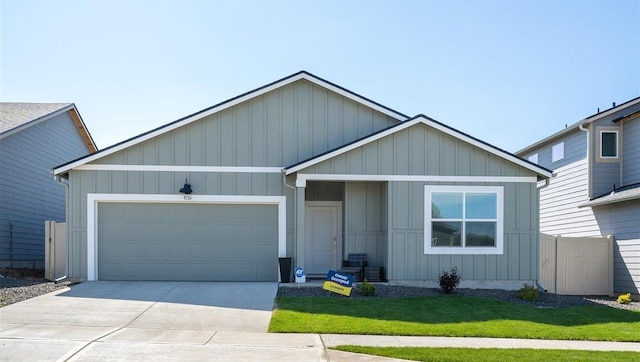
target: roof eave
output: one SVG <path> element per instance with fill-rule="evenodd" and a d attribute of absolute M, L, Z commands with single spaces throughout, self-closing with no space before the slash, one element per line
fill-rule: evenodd
<path fill-rule="evenodd" d="M 597 120 L 631 106 L 640 103 L 640 96 L 616 106 L 596 114 L 587 117 L 566 127 L 566 128 L 555 133 L 520 150 L 514 153 L 519 156 L 527 153 L 543 144 L 547 143 L 578 128 L 584 124 L 591 123 Z"/>
<path fill-rule="evenodd" d="M 70 103 L 54 111 L 16 126 L 10 129 L 5 130 L 4 132 L 0 132 L 0 138 L 3 138 L 21 131 L 25 129 L 29 128 L 40 123 L 56 116 L 62 114 L 71 110 L 75 107 L 73 103 Z"/>
<path fill-rule="evenodd" d="M 323 154 L 290 166 L 286 168 L 286 175 L 289 175 L 354 149 L 412 126 L 418 123 L 422 123 L 439 130 L 454 137 L 462 140 L 497 156 L 506 159 L 530 170 L 536 173 L 541 181 L 552 177 L 552 171 L 530 162 L 512 154 L 443 124 L 435 120 L 423 115 L 418 115 L 400 124 L 388 128 L 382 131 L 366 137 Z"/>
<path fill-rule="evenodd" d="M 53 169 L 55 175 L 66 172 L 80 165 L 90 162 L 147 140 L 157 136 L 171 131 L 182 126 L 229 108 L 253 98 L 303 79 L 330 90 L 357 102 L 368 106 L 380 112 L 401 122 L 409 117 L 340 86 L 325 80 L 310 73 L 305 71 L 300 71 L 289 76 L 229 99 L 210 107 L 159 127 L 91 154 L 58 166 Z"/>

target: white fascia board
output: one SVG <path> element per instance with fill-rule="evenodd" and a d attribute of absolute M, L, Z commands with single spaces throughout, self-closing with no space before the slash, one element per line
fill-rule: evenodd
<path fill-rule="evenodd" d="M 488 152 L 537 173 L 538 174 L 548 178 L 552 177 L 552 173 L 530 164 L 512 155 L 489 146 L 472 138 L 448 128 L 421 116 L 388 129 L 384 131 L 328 153 L 286 170 L 286 174 L 289 175 L 296 172 L 347 152 L 354 149 L 375 141 L 387 136 L 405 129 L 419 123 L 424 124 Z"/>
<path fill-rule="evenodd" d="M 340 155 L 354 149 L 375 141 L 402 130 L 421 122 L 420 118 L 408 121 L 366 138 L 335 150 L 315 158 L 308 160 L 308 161 L 293 167 L 286 170 L 286 175 L 289 175 L 298 171 L 322 162 Z"/>
<path fill-rule="evenodd" d="M 553 173 L 540 168 L 504 151 L 499 150 L 463 134 L 454 131 L 437 123 L 431 121 L 423 117 L 422 119 L 424 123 L 451 136 L 459 139 L 499 157 L 507 160 L 547 178 L 551 178 Z"/>
<path fill-rule="evenodd" d="M 514 153 L 517 155 L 525 154 L 535 149 L 544 144 L 548 143 L 553 140 L 580 127 L 580 126 L 591 123 L 604 117 L 620 111 L 626 108 L 640 103 L 640 97 L 637 99 L 617 106 L 610 109 L 576 122 L 557 132 L 524 148 Z"/>
<path fill-rule="evenodd" d="M 482 183 L 537 183 L 537 177 L 521 176 L 451 176 L 429 175 L 388 175 L 354 174 L 297 174 L 296 187 L 305 187 L 307 181 L 393 181 L 416 182 L 459 182 Z"/>
<path fill-rule="evenodd" d="M 169 165 L 133 165 L 111 164 L 84 164 L 75 168 L 75 170 L 94 171 L 130 171 L 153 172 L 195 172 L 218 173 L 274 173 L 281 174 L 283 167 L 278 167 L 224 166 L 185 166 L 179 165 L 175 166 Z"/>
<path fill-rule="evenodd" d="M 123 203 L 172 203 L 195 204 L 243 204 L 247 205 L 270 204 L 278 205 L 278 253 L 279 257 L 286 257 L 286 196 L 280 196 L 228 195 L 189 195 L 188 198 L 184 195 L 158 194 L 100 194 L 88 193 L 87 199 L 87 281 L 98 281 L 98 244 L 97 228 L 98 222 L 98 203 L 102 202 Z"/>
<path fill-rule="evenodd" d="M 401 122 L 407 118 L 399 114 L 372 102 L 312 76 L 307 73 L 301 73 L 296 75 L 232 100 L 223 103 L 218 106 L 201 113 L 196 114 L 179 122 L 162 127 L 153 132 L 135 138 L 109 149 L 105 149 L 104 152 L 98 152 L 57 169 L 53 171 L 54 175 L 66 172 L 79 166 L 93 161 L 163 134 L 185 125 L 219 112 L 251 99 L 259 96 L 302 79 L 306 80 L 337 93 L 356 102 L 372 108 Z"/>

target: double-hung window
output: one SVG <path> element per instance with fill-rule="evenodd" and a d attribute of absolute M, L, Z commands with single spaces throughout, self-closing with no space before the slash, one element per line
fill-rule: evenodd
<path fill-rule="evenodd" d="M 503 186 L 434 186 L 426 185 L 425 190 L 425 254 L 503 254 Z"/>

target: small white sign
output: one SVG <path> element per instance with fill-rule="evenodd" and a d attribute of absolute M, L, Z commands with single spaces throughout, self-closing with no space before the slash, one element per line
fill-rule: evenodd
<path fill-rule="evenodd" d="M 295 279 L 295 283 L 306 283 L 306 276 L 302 267 L 296 267 L 295 272 L 294 270 Z"/>

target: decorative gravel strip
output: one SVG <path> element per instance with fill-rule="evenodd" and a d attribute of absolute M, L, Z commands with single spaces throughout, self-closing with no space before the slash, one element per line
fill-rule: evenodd
<path fill-rule="evenodd" d="M 25 278 L 17 278 L 0 274 L 0 307 L 23 301 L 35 297 L 49 293 L 59 289 L 64 288 L 70 285 L 70 282 L 63 282 L 59 283 L 51 282 L 45 279 L 27 277 Z"/>
<path fill-rule="evenodd" d="M 615 308 L 636 311 L 640 311 L 640 302 L 634 302 L 625 305 L 617 303 L 616 297 L 600 296 L 582 296 L 560 295 L 548 293 L 539 293 L 539 301 L 531 302 L 517 298 L 517 291 L 511 291 L 492 289 L 473 289 L 457 288 L 452 295 L 461 295 L 492 299 L 532 306 L 540 308 L 565 308 L 584 305 L 604 305 Z M 376 291 L 374 296 L 368 297 L 361 295 L 356 284 L 349 298 L 389 298 L 412 297 L 441 296 L 446 296 L 440 289 L 434 288 L 411 287 L 382 284 L 375 284 Z M 284 286 L 280 285 L 277 296 L 294 296 L 317 297 L 345 298 L 347 297 L 324 290 L 321 286 L 303 286 L 297 287 L 294 283 Z"/>

